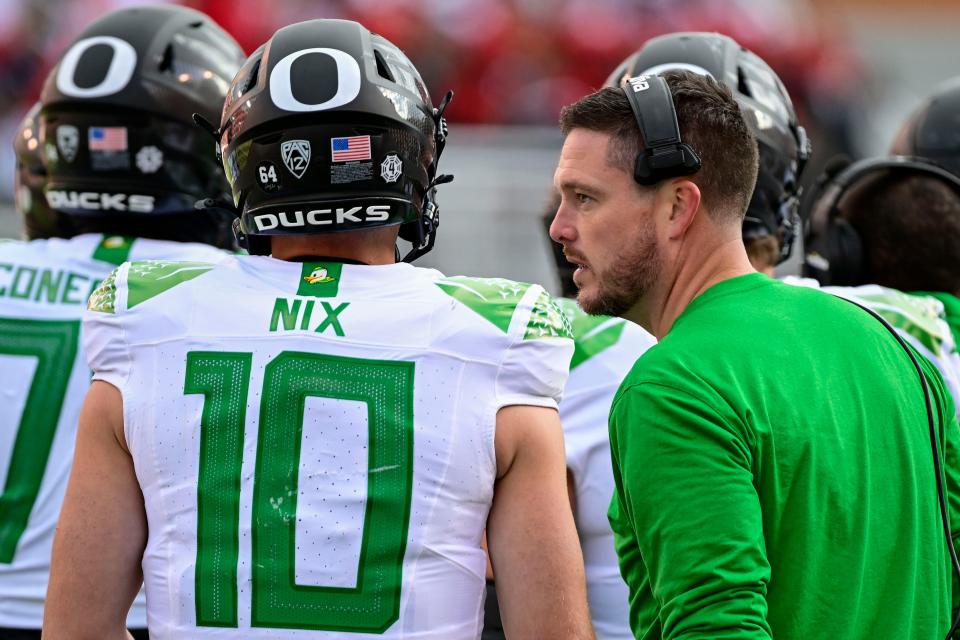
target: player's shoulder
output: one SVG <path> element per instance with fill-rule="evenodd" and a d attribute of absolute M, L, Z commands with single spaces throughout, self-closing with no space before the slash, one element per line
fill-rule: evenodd
<path fill-rule="evenodd" d="M 571 363 L 571 372 L 587 362 L 597 362 L 599 355 L 607 367 L 614 367 L 620 374 L 625 373 L 640 354 L 656 343 L 655 338 L 639 326 L 622 318 L 588 314 L 580 308 L 576 301 L 565 298 L 556 298 L 555 302 L 566 317 L 570 325 L 575 348 Z"/>
<path fill-rule="evenodd" d="M 0 256 L 17 253 L 22 250 L 24 246 L 29 245 L 28 241 L 21 240 L 10 238 L 0 238 Z"/>
<path fill-rule="evenodd" d="M 68 239 L 56 238 L 47 238 L 27 240 L 11 239 L 0 239 L 0 260 L 12 260 L 20 262 L 31 262 L 40 264 L 57 262 L 62 263 L 84 261 L 89 262 L 99 240 L 100 236 L 82 236 Z"/>
<path fill-rule="evenodd" d="M 164 298 L 169 299 L 174 292 L 181 292 L 191 283 L 198 278 L 213 271 L 225 261 L 211 261 L 150 259 L 123 263 L 111 272 L 89 298 L 88 309 L 93 312 L 112 314 L 124 313 L 146 304 L 151 304 Z"/>
<path fill-rule="evenodd" d="M 540 285 L 515 281 L 502 278 L 491 278 L 468 276 L 442 276 L 433 281 L 438 290 L 448 296 L 464 324 L 472 325 L 513 338 L 525 340 L 560 338 L 572 338 L 572 329 L 569 321 L 554 298 Z"/>
<path fill-rule="evenodd" d="M 910 336 L 935 355 L 954 350 L 953 337 L 946 319 L 946 312 L 942 302 L 931 296 L 910 294 L 894 289 L 877 285 L 866 285 L 855 287 L 826 287 L 825 291 L 851 300 L 867 307 L 880 315 L 895 328 Z"/>
<path fill-rule="evenodd" d="M 223 250 L 213 246 L 201 243 L 158 240 L 140 238 L 132 241 L 126 261 L 137 261 L 154 260 L 217 263 L 233 255 Z"/>

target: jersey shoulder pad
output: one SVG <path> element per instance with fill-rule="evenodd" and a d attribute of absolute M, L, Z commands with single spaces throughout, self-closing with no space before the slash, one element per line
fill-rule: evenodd
<path fill-rule="evenodd" d="M 571 360 L 571 371 L 580 365 L 617 344 L 624 335 L 629 323 L 625 319 L 599 315 L 590 315 L 583 311 L 575 301 L 569 299 L 559 298 L 556 302 L 567 318 L 570 324 L 575 345 L 574 353 Z M 637 328 L 639 332 L 645 334 L 641 329 Z M 649 341 L 652 345 L 652 336 Z"/>
<path fill-rule="evenodd" d="M 945 350 L 950 351 L 954 349 L 952 335 L 946 321 L 945 310 L 942 302 L 933 297 L 909 294 L 893 289 L 876 285 L 867 285 L 852 288 L 832 287 L 825 288 L 829 292 L 861 302 L 882 317 L 895 328 L 910 336 L 935 355 L 939 355 Z"/>
<path fill-rule="evenodd" d="M 189 281 L 212 270 L 216 265 L 212 263 L 202 262 L 182 262 L 158 260 L 145 260 L 125 263 L 113 271 L 91 295 L 88 306 L 89 311 L 105 313 L 115 313 L 119 310 L 128 310 L 181 284 Z"/>
<path fill-rule="evenodd" d="M 499 278 L 486 278 L 455 276 L 438 279 L 435 283 L 441 290 L 501 331 L 506 335 L 515 331 L 522 332 L 522 339 L 534 339 L 555 337 L 572 338 L 571 328 L 567 317 L 549 294 L 541 286 Z"/>

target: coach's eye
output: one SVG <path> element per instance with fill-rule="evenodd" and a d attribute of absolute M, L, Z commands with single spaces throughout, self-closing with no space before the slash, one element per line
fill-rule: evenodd
<path fill-rule="evenodd" d="M 586 194 L 579 192 L 575 192 L 575 196 L 580 204 L 587 204 L 593 201 L 592 197 Z"/>

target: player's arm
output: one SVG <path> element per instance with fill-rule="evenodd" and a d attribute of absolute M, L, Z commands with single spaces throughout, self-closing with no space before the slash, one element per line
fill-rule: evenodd
<path fill-rule="evenodd" d="M 549 408 L 517 405 L 502 408 L 497 415 L 495 443 L 498 478 L 487 530 L 489 549 L 496 577 L 501 616 L 507 637 L 530 638 L 563 638 L 573 640 L 594 637 L 588 612 L 582 556 L 568 498 L 563 436 L 557 411 Z"/>
<path fill-rule="evenodd" d="M 722 417 L 701 399 L 667 386 L 645 383 L 622 391 L 611 412 L 611 449 L 619 476 L 614 514 L 636 539 L 635 550 L 618 549 L 622 562 L 626 552 L 643 562 L 654 599 L 660 605 L 659 618 L 663 638 L 768 640 L 773 636 L 767 621 L 766 587 L 771 575 L 765 548 L 761 507 L 753 482 L 750 448 L 728 417 Z"/>
<path fill-rule="evenodd" d="M 45 608 L 43 640 L 126 640 L 129 636 L 125 627 L 126 616 L 142 581 L 140 565 L 146 539 L 147 528 L 142 495 L 134 471 L 132 460 L 124 444 L 122 396 L 114 386 L 99 380 L 93 382 L 80 415 L 73 467 L 54 542 L 50 578 Z"/>

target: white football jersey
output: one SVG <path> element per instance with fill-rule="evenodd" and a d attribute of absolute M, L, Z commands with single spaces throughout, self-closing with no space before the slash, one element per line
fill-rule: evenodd
<path fill-rule="evenodd" d="M 598 640 L 630 640 L 628 589 L 621 576 L 612 531 L 607 515 L 614 488 L 609 440 L 608 421 L 610 406 L 619 385 L 642 353 L 655 344 L 655 338 L 638 326 L 622 319 L 587 315 L 571 300 L 562 299 L 557 301 L 571 322 L 575 345 L 570 374 L 559 409 L 565 436 L 567 465 L 575 480 L 576 522 L 584 557 L 588 597 L 592 619 Z"/>
<path fill-rule="evenodd" d="M 823 290 L 834 295 L 854 301 L 872 310 L 886 320 L 898 333 L 905 340 L 938 369 L 953 399 L 958 416 L 960 416 L 960 360 L 954 338 L 946 319 L 946 312 L 942 302 L 930 296 L 908 294 L 900 291 L 877 285 L 864 285 L 855 287 L 826 286 Z M 816 280 L 790 276 L 782 280 L 788 284 L 817 288 L 821 288 Z"/>
<path fill-rule="evenodd" d="M 88 296 L 113 269 L 126 259 L 166 258 L 217 261 L 227 254 L 206 245 L 85 234 L 68 240 L 0 241 L 0 397 L 3 405 L 0 415 L 0 627 L 41 629 L 49 571 L 52 540 L 72 462 L 77 420 L 91 376 L 81 352 L 80 322 Z M 141 593 L 127 621 L 131 627 L 145 627 L 145 607 Z"/>
<path fill-rule="evenodd" d="M 121 265 L 92 297 L 83 339 L 94 377 L 115 385 L 123 395 L 126 439 L 144 497 L 150 530 L 143 562 L 151 639 L 241 638 L 248 640 L 287 638 L 474 639 L 481 633 L 486 559 L 480 544 L 492 498 L 496 472 L 494 432 L 498 408 L 516 404 L 555 407 L 566 379 L 573 346 L 565 318 L 542 287 L 497 279 L 452 277 L 406 264 L 369 266 L 322 262 L 299 263 L 254 256 L 230 258 L 218 264 L 146 262 Z"/>

